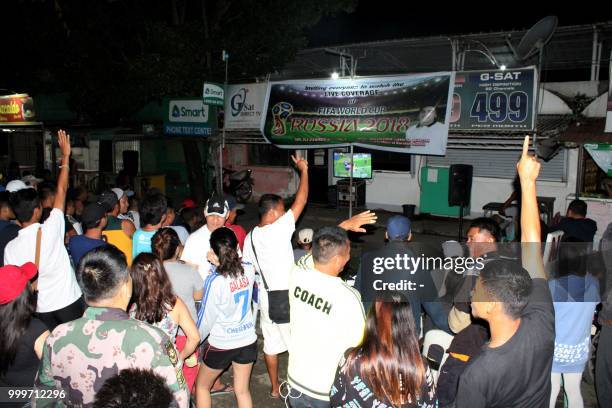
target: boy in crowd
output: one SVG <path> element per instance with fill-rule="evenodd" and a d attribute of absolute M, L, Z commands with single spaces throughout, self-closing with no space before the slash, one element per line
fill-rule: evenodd
<path fill-rule="evenodd" d="M 153 236 L 161 227 L 166 217 L 167 203 L 165 196 L 157 191 L 153 191 L 146 194 L 141 201 L 139 211 L 142 228 L 137 229 L 134 233 L 132 241 L 132 258 L 134 259 L 139 254 L 143 252 L 152 252 L 151 244 L 151 240 Z"/>
<path fill-rule="evenodd" d="M 77 235 L 70 238 L 68 248 L 73 260 L 74 265 L 78 265 L 81 258 L 88 252 L 98 247 L 107 245 L 107 242 L 102 239 L 102 232 L 107 225 L 106 208 L 98 203 L 93 203 L 87 205 L 84 209 L 82 215 L 82 222 L 86 232 L 82 235 Z"/>
<path fill-rule="evenodd" d="M 294 257 L 294 261 L 296 262 L 305 255 L 311 253 L 312 249 L 312 243 L 314 232 L 311 228 L 304 228 L 299 230 L 297 236 L 297 247 L 293 251 Z"/>

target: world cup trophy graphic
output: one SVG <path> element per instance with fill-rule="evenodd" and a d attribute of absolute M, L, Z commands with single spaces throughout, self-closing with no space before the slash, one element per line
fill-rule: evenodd
<path fill-rule="evenodd" d="M 274 123 L 272 130 L 272 134 L 276 136 L 282 136 L 286 134 L 286 121 L 289 116 L 293 113 L 293 107 L 290 103 L 284 102 L 279 102 L 272 107 L 272 111 Z"/>

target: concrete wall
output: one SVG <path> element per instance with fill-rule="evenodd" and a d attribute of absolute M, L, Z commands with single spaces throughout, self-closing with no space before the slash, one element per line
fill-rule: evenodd
<path fill-rule="evenodd" d="M 401 204 L 416 204 L 418 209 L 420 198 L 420 189 L 417 177 L 408 172 L 374 172 L 373 179 L 368 182 L 366 192 L 366 203 L 368 208 L 374 209 L 378 208 L 393 211 L 401 211 Z M 512 178 L 504 179 L 475 177 L 472 184 L 471 199 L 471 212 L 470 217 L 476 217 L 483 214 L 482 207 L 488 202 L 503 202 L 509 197 L 512 191 Z M 555 197 L 554 211 L 564 214 L 566 209 L 566 199 L 568 195 L 575 193 L 577 171 L 578 149 L 570 149 L 567 156 L 567 173 L 565 182 L 542 181 L 538 183 L 538 196 Z M 412 159 L 417 163 L 416 167 L 419 175 L 425 162 L 416 156 Z M 478 155 L 478 150 L 473 152 Z"/>
<path fill-rule="evenodd" d="M 284 198 L 288 198 L 296 194 L 299 181 L 299 177 L 295 170 L 291 167 L 273 166 L 256 166 L 248 164 L 248 146 L 245 144 L 233 144 L 225 146 L 224 155 L 224 167 L 230 168 L 234 170 L 240 170 L 249 167 L 252 171 L 252 177 L 254 182 L 253 189 L 253 195 L 251 201 L 257 201 L 263 194 L 270 193 L 277 194 Z"/>

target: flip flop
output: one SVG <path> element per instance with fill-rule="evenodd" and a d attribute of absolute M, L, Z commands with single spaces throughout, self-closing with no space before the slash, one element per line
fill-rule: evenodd
<path fill-rule="evenodd" d="M 212 390 L 211 392 L 211 396 L 228 394 L 231 393 L 235 392 L 234 391 L 233 387 L 229 384 L 223 384 L 223 387 L 217 390 Z"/>
<path fill-rule="evenodd" d="M 280 394 L 278 394 L 276 395 L 271 392 L 269 392 L 269 397 L 273 399 L 280 399 Z"/>

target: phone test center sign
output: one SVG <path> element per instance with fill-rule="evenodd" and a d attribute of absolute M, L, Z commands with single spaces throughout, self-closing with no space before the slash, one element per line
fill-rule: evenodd
<path fill-rule="evenodd" d="M 164 117 L 164 133 L 169 135 L 190 136 L 210 136 L 212 133 L 212 127 L 210 111 L 210 106 L 204 103 L 202 98 L 183 98 L 181 99 L 170 99 L 165 102 L 166 110 Z"/>

